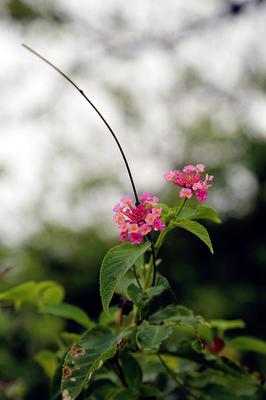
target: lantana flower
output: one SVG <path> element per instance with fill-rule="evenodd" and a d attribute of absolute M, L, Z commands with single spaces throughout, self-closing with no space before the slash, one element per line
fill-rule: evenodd
<path fill-rule="evenodd" d="M 152 230 L 157 231 L 162 231 L 165 227 L 165 225 L 161 219 L 162 209 L 154 207 L 160 202 L 157 197 L 148 192 L 145 192 L 139 197 L 140 203 L 135 205 L 132 196 L 124 196 L 117 205 L 113 208 L 114 214 L 113 219 L 117 224 L 120 231 L 120 242 L 124 242 L 128 238 L 132 244 L 138 244 L 142 243 L 144 236 L 148 235 Z"/>
<path fill-rule="evenodd" d="M 165 180 L 171 182 L 176 185 L 182 188 L 180 192 L 180 197 L 190 199 L 194 194 L 198 202 L 203 202 L 207 200 L 208 194 L 208 190 L 214 177 L 207 174 L 203 174 L 205 170 L 205 164 L 198 164 L 196 165 L 188 165 L 184 167 L 182 171 L 176 170 L 171 170 L 164 174 Z"/>

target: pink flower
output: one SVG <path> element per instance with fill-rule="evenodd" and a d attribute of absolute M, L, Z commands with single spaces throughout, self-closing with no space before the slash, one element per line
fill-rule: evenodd
<path fill-rule="evenodd" d="M 140 201 L 147 202 L 151 200 L 152 198 L 152 194 L 149 192 L 144 192 L 140 197 Z"/>
<path fill-rule="evenodd" d="M 165 224 L 163 223 L 161 219 L 157 218 L 154 222 L 153 227 L 154 230 L 157 231 L 161 231 L 165 228 Z"/>
<path fill-rule="evenodd" d="M 157 216 L 155 217 L 160 217 L 162 213 L 162 208 L 152 208 L 152 210 L 151 210 L 153 215 Z"/>
<path fill-rule="evenodd" d="M 202 189 L 202 184 L 203 186 L 202 182 L 198 182 L 194 183 L 192 187 L 193 191 L 198 191 L 196 190 Z"/>
<path fill-rule="evenodd" d="M 183 188 L 180 192 L 180 196 L 181 198 L 185 198 L 189 199 L 191 198 L 193 194 L 191 189 L 185 188 Z"/>
<path fill-rule="evenodd" d="M 146 192 L 144 193 L 140 196 L 140 200 L 150 205 L 151 206 L 158 204 L 159 200 L 158 197 L 154 196 L 149 192 Z"/>
<path fill-rule="evenodd" d="M 196 166 L 196 170 L 199 172 L 204 172 L 205 168 L 206 168 L 204 164 L 197 164 Z"/>
<path fill-rule="evenodd" d="M 208 192 L 207 192 L 214 177 L 207 174 L 203 177 L 202 175 L 206 168 L 204 164 L 190 165 L 184 166 L 183 171 L 177 170 L 172 170 L 168 172 L 164 175 L 165 179 L 182 188 L 180 192 L 180 197 L 190 199 L 194 194 L 198 202 L 203 202 L 207 200 Z"/>
<path fill-rule="evenodd" d="M 122 223 L 124 224 L 119 225 L 120 232 L 127 232 L 128 230 L 128 225 L 126 223 Z"/>
<path fill-rule="evenodd" d="M 125 242 L 125 241 L 128 237 L 128 232 L 121 232 L 120 235 L 120 241 L 121 243 Z"/>
<path fill-rule="evenodd" d="M 172 179 L 173 179 L 175 175 L 175 171 L 169 170 L 171 171 L 166 172 L 164 175 L 164 177 L 166 181 L 172 181 Z"/>
<path fill-rule="evenodd" d="M 143 237 L 144 236 L 147 235 L 151 230 L 152 229 L 151 226 L 148 225 L 148 224 L 144 224 L 140 226 L 139 231 Z"/>
<path fill-rule="evenodd" d="M 133 201 L 132 197 L 130 196 L 125 196 L 121 199 L 120 203 L 122 208 L 123 207 L 126 206 L 130 207 L 132 205 Z"/>
<path fill-rule="evenodd" d="M 147 221 L 145 222 L 151 226 L 153 225 L 154 221 L 156 218 L 156 216 L 154 214 L 150 213 L 146 216 L 145 221 Z"/>
<path fill-rule="evenodd" d="M 128 231 L 130 232 L 128 233 L 138 233 L 139 229 L 139 228 L 138 224 L 134 223 L 134 224 L 129 225 Z"/>
<path fill-rule="evenodd" d="M 130 240 L 132 244 L 140 244 L 142 242 L 143 236 L 139 233 L 133 233 L 129 235 Z"/>
<path fill-rule="evenodd" d="M 118 213 L 116 214 L 115 214 L 113 218 L 114 222 L 119 223 L 117 224 L 122 224 L 124 221 L 124 216 L 122 214 Z"/>
<path fill-rule="evenodd" d="M 188 165 L 183 168 L 183 172 L 187 173 L 194 172 L 196 169 L 197 168 L 193 165 Z"/>
<path fill-rule="evenodd" d="M 203 189 L 200 189 L 196 191 L 196 198 L 199 202 L 203 202 L 207 200 L 208 196 L 208 195 L 207 191 Z"/>
<path fill-rule="evenodd" d="M 120 233 L 120 242 L 124 242 L 128 238 L 132 244 L 140 244 L 142 241 L 144 236 L 148 235 L 152 230 L 159 231 L 163 230 L 165 226 L 160 218 L 162 212 L 162 208 L 153 208 L 154 205 L 158 204 L 159 200 L 157 197 L 148 192 L 144 192 L 140 198 L 140 203 L 136 205 L 133 205 L 133 199 L 129 196 L 123 197 L 119 203 L 114 208 L 114 222 L 116 222 Z"/>

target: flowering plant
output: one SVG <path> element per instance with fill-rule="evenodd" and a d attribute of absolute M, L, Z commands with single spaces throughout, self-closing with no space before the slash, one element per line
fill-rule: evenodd
<path fill-rule="evenodd" d="M 144 237 L 148 235 L 152 230 L 157 231 L 162 231 L 165 227 L 165 225 L 160 218 L 162 212 L 162 208 L 155 208 L 159 201 L 158 197 L 152 196 L 150 192 L 145 192 L 140 197 L 140 203 L 135 205 L 133 203 L 133 198 L 130 196 L 123 197 L 119 203 L 114 208 L 114 220 L 118 225 L 120 232 L 120 242 L 124 242 L 128 237 L 132 244 L 138 244 L 142 243 Z"/>
<path fill-rule="evenodd" d="M 199 203 L 206 201 L 213 175 L 203 174 L 205 168 L 204 164 L 188 165 L 181 170 L 171 170 L 164 175 L 166 180 L 182 188 L 173 207 L 160 203 L 158 198 L 148 192 L 138 195 L 125 155 L 113 131 L 97 109 L 93 106 L 117 142 L 128 172 L 134 196 L 124 196 L 114 208 L 114 220 L 120 232 L 120 242 L 108 251 L 103 260 L 100 271 L 100 292 L 103 310 L 97 321 L 92 321 L 84 311 L 75 306 L 64 303 L 60 285 L 50 281 L 38 283 L 28 282 L 0 294 L 0 301 L 31 302 L 43 313 L 74 320 L 86 329 L 83 333 L 68 336 L 71 345 L 53 357 L 58 368 L 48 372 L 52 381 L 51 400 L 69 400 L 80 399 L 103 400 L 174 399 L 231 400 L 265 399 L 266 392 L 258 375 L 254 376 L 241 365 L 237 352 L 243 349 L 257 351 L 266 346 L 265 342 L 243 336 L 231 339 L 228 330 L 244 328 L 243 321 L 206 320 L 178 302 L 169 282 L 158 269 L 158 253 L 167 236 L 172 230 L 182 228 L 196 236 L 213 252 L 211 240 L 206 229 L 198 220 L 207 220 L 220 224 L 220 218 L 214 209 L 205 205 L 189 202 L 193 195 Z M 47 353 L 38 359 L 47 372 Z M 90 100 L 71 80 L 67 78 L 91 104 Z M 53 65 L 42 57 L 49 65 Z"/>

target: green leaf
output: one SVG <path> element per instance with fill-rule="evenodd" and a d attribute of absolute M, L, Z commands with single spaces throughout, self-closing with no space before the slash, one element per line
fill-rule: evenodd
<path fill-rule="evenodd" d="M 137 286 L 137 283 L 133 270 L 129 270 L 119 281 L 116 286 L 115 291 L 115 293 L 122 296 L 123 297 L 128 298 L 127 290 L 128 288 L 131 284 L 136 284 Z"/>
<path fill-rule="evenodd" d="M 210 321 L 210 323 L 211 327 L 219 330 L 219 334 L 223 334 L 224 331 L 234 329 L 242 329 L 246 326 L 244 321 L 240 320 L 228 320 L 218 319 L 214 319 Z"/>
<path fill-rule="evenodd" d="M 36 304 L 40 307 L 45 306 L 43 305 L 57 304 L 63 301 L 65 294 L 65 292 L 63 286 L 58 283 L 54 281 L 46 280 L 47 281 L 43 281 L 36 284 L 35 289 Z"/>
<path fill-rule="evenodd" d="M 137 394 L 131 389 L 130 388 L 126 389 L 120 388 L 114 388 L 108 397 L 105 397 L 106 400 L 138 400 L 139 398 Z"/>
<path fill-rule="evenodd" d="M 43 350 L 36 354 L 34 358 L 44 370 L 47 376 L 51 379 L 52 379 L 54 375 L 57 368 L 57 359 L 56 354 L 52 352 L 47 350 Z"/>
<path fill-rule="evenodd" d="M 66 331 L 61 333 L 61 336 L 66 343 L 67 343 L 68 347 L 69 347 L 75 342 L 79 341 L 81 336 L 82 335 L 80 335 L 76 333 L 70 332 L 66 332 Z"/>
<path fill-rule="evenodd" d="M 165 340 L 171 335 L 172 331 L 171 327 L 166 327 L 162 325 L 150 325 L 148 322 L 144 321 L 140 326 L 138 331 L 136 337 L 137 344 L 140 349 L 146 352 L 155 353 L 159 350 L 161 343 Z"/>
<path fill-rule="evenodd" d="M 151 287 L 147 289 L 142 291 L 133 284 L 128 287 L 128 296 L 137 307 L 140 314 L 141 319 L 146 319 L 152 313 L 153 313 L 160 308 L 165 307 L 169 304 L 175 302 L 176 298 L 168 284 L 166 278 L 158 277 L 157 282 L 157 286 Z"/>
<path fill-rule="evenodd" d="M 122 278 L 126 273 L 134 264 L 139 257 L 147 251 L 150 247 L 150 242 L 148 241 L 141 245 L 133 245 L 129 243 L 125 243 L 118 245 L 114 247 L 108 251 L 104 258 L 101 266 L 100 277 L 100 292 L 104 311 L 108 313 L 108 307 L 113 295 L 117 285 Z"/>
<path fill-rule="evenodd" d="M 241 351 L 248 351 L 255 352 L 263 354 L 266 354 L 266 341 L 257 338 L 246 336 L 239 336 L 237 337 L 232 339 L 226 342 L 227 346 L 229 346 Z"/>
<path fill-rule="evenodd" d="M 109 333 L 108 329 L 101 327 L 96 327 L 83 334 L 79 342 L 72 346 L 71 350 L 67 353 L 63 369 L 63 375 L 61 385 L 61 390 L 64 398 L 68 398 L 67 396 L 73 400 L 79 395 L 85 384 L 91 380 L 93 374 L 97 369 L 101 368 L 104 363 L 116 354 L 118 345 L 122 339 L 126 336 L 126 332 L 122 332 L 118 334 Z"/>
<path fill-rule="evenodd" d="M 20 306 L 24 302 L 29 302 L 34 304 L 38 307 L 48 304 L 55 304 L 59 303 L 63 300 L 64 296 L 64 290 L 63 286 L 53 281 L 48 280 L 37 283 L 32 281 L 25 282 L 14 287 L 4 292 L 0 293 L 0 300 L 4 300 L 11 301 L 15 302 L 16 306 Z"/>
<path fill-rule="evenodd" d="M 190 327 L 195 327 L 199 324 L 206 324 L 206 323 L 201 316 L 195 316 L 193 312 L 185 306 L 179 305 L 170 305 L 165 308 L 160 310 L 153 314 L 149 317 L 149 321 L 153 323 L 159 323 L 163 322 L 166 324 L 182 325 Z"/>
<path fill-rule="evenodd" d="M 103 311 L 100 313 L 99 320 L 99 324 L 102 325 L 116 325 L 119 318 L 119 317 L 121 310 L 122 309 L 116 306 L 112 306 L 114 307 L 110 307 L 109 310 L 108 314 Z"/>
<path fill-rule="evenodd" d="M 123 371 L 124 376 L 127 384 L 130 388 L 138 390 L 142 382 L 142 371 L 140 366 L 137 360 L 131 355 L 129 353 L 123 352 L 119 357 Z"/>
<path fill-rule="evenodd" d="M 11 301 L 15 303 L 16 307 L 20 307 L 23 302 L 26 301 L 32 301 L 34 297 L 35 282 L 33 281 L 29 281 L 18 285 L 6 291 L 0 293 L 0 301 L 2 300 L 7 301 Z"/>
<path fill-rule="evenodd" d="M 200 390 L 199 398 L 205 399 L 230 400 L 239 399 L 244 400 L 253 399 L 260 399 L 256 396 L 259 387 L 253 378 L 243 367 L 224 357 L 217 357 L 213 355 L 210 359 L 202 358 L 197 360 L 204 368 L 202 371 L 196 370 L 185 377 L 184 385 L 189 387 L 192 389 Z"/>
<path fill-rule="evenodd" d="M 221 220 L 216 210 L 208 206 L 200 204 L 200 205 L 197 206 L 196 210 L 197 214 L 195 218 L 200 219 L 206 219 L 216 223 L 221 223 Z"/>
<path fill-rule="evenodd" d="M 216 223 L 221 223 L 221 220 L 216 210 L 208 206 L 200 204 L 195 208 L 187 207 L 183 207 L 183 208 L 180 213 L 176 219 L 176 221 L 179 221 L 189 219 L 204 219 L 209 220 Z"/>
<path fill-rule="evenodd" d="M 141 385 L 139 392 L 141 396 L 141 400 L 143 398 L 154 398 L 158 399 L 159 398 L 165 397 L 165 394 L 162 392 L 155 386 L 147 384 L 142 384 L 144 385 Z"/>
<path fill-rule="evenodd" d="M 116 389 L 114 384 L 111 380 L 104 378 L 106 379 L 99 379 L 97 376 L 97 380 L 93 381 L 90 385 L 88 389 L 85 389 L 82 398 L 85 400 L 102 400 L 109 399 L 113 394 L 113 390 Z"/>
<path fill-rule="evenodd" d="M 53 304 L 42 307 L 40 310 L 41 313 L 47 314 L 63 318 L 72 320 L 82 325 L 87 328 L 92 328 L 95 324 L 88 316 L 85 311 L 78 307 L 70 304 L 64 303 L 60 303 L 58 304 Z"/>
<path fill-rule="evenodd" d="M 204 226 L 199 223 L 195 221 L 193 221 L 186 219 L 188 220 L 184 220 L 174 223 L 175 227 L 179 227 L 184 229 L 192 233 L 205 243 L 210 250 L 212 254 L 214 253 L 211 241 L 208 232 Z"/>

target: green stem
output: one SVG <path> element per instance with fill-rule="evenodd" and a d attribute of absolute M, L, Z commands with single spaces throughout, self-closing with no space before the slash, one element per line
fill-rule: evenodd
<path fill-rule="evenodd" d="M 155 243 L 151 242 L 151 246 L 152 256 L 151 254 L 152 259 L 153 275 L 152 286 L 155 286 L 156 282 L 156 258 L 154 244 Z"/>
<path fill-rule="evenodd" d="M 174 224 L 175 220 L 180 214 L 187 201 L 187 198 L 183 198 L 177 211 L 174 217 L 174 218 L 164 230 L 160 232 L 156 242 L 152 247 L 152 253 L 149 261 L 147 273 L 145 277 L 145 287 L 149 287 L 151 277 L 152 269 L 153 271 L 153 279 L 152 286 L 155 284 L 156 280 L 156 266 L 155 262 L 158 252 L 164 241 L 166 235 L 174 228 Z"/>
<path fill-rule="evenodd" d="M 142 287 L 139 280 L 136 269 L 136 268 L 135 264 L 133 267 L 133 271 L 138 285 L 141 291 L 143 291 Z"/>
<path fill-rule="evenodd" d="M 177 211 L 175 217 L 175 219 L 178 217 L 181 212 L 187 201 L 187 198 L 183 198 Z"/>

